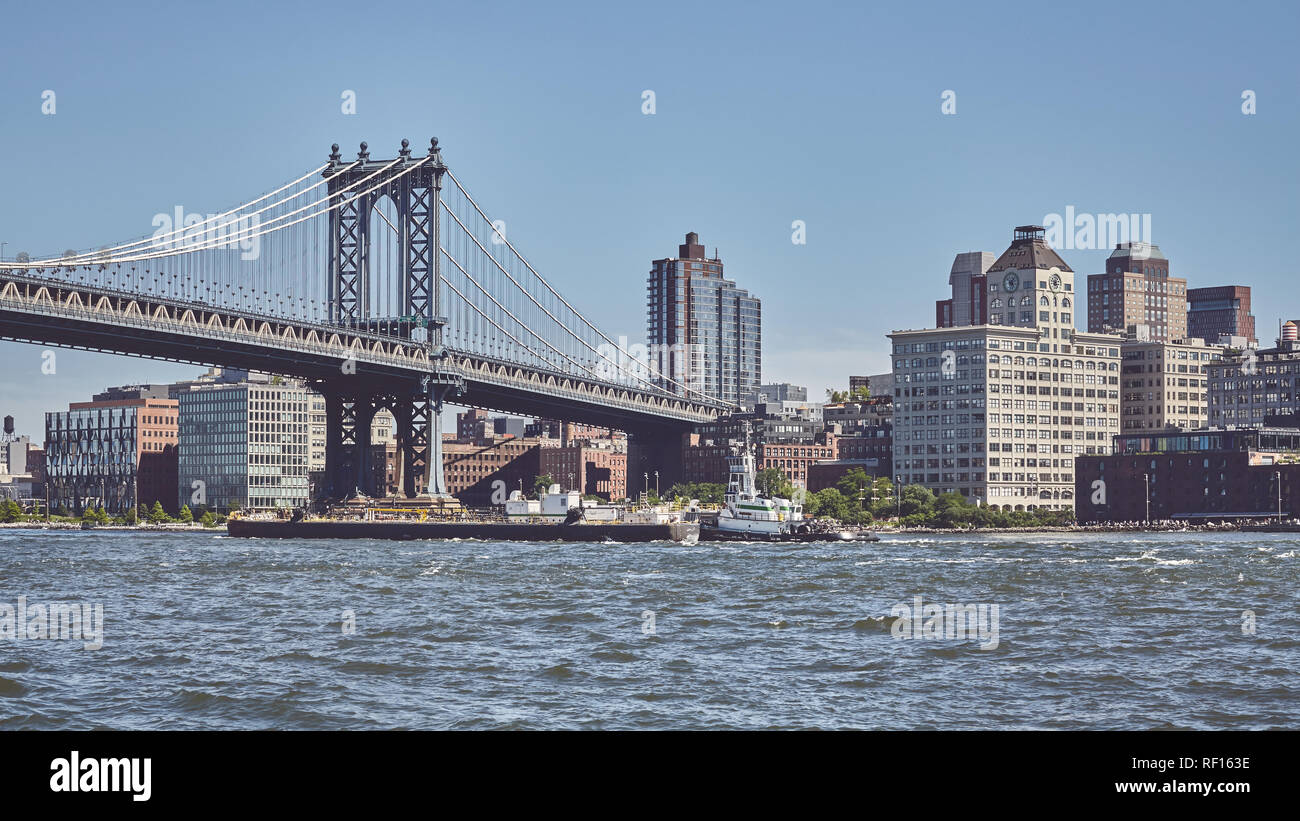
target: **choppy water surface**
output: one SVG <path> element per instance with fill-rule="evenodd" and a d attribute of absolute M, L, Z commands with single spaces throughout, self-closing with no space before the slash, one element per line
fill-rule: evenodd
<path fill-rule="evenodd" d="M 260 541 L 203 534 L 80 533 L 0 530 L 0 604 L 67 602 L 102 603 L 105 617 L 104 648 L 85 651 L 82 642 L 0 638 L 0 728 L 1136 728 L 1300 728 L 1299 540 L 1289 535 L 1189 534 L 1074 534 L 890 537 L 869 545 L 504 544 L 475 542 Z M 920 595 L 929 603 L 999 604 L 999 647 L 981 651 L 977 640 L 899 640 L 890 630 L 890 608 Z M 1242 634 L 1245 610 L 1255 613 L 1256 635 Z M 344 634 L 348 611 L 355 613 L 355 633 Z"/>

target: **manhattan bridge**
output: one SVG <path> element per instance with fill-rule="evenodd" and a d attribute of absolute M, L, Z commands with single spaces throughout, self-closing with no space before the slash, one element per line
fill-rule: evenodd
<path fill-rule="evenodd" d="M 242 205 L 214 215 L 182 216 L 147 237 L 55 257 L 0 260 L 0 339 L 270 373 L 304 380 L 324 397 L 327 413 L 325 497 L 338 499 L 369 492 L 371 419 L 384 408 L 396 419 L 398 488 L 413 498 L 420 476 L 429 495 L 443 495 L 441 416 L 444 402 L 626 430 L 641 460 L 628 468 L 678 476 L 681 433 L 732 408 L 634 357 L 552 286 L 511 243 L 445 164 L 436 137 L 424 155 L 413 154 L 406 139 L 394 159 L 375 160 L 363 142 L 355 159 L 344 159 L 335 144 L 325 163 Z"/>

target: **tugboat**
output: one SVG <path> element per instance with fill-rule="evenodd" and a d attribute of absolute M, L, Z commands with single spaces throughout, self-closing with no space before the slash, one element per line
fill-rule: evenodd
<path fill-rule="evenodd" d="M 700 541 L 774 541 L 797 542 L 830 541 L 879 541 L 878 537 L 869 531 L 847 530 L 818 530 L 803 521 L 802 505 L 790 499 L 762 495 L 756 491 L 754 458 L 747 441 L 741 452 L 728 458 L 729 478 L 723 506 L 717 515 L 716 523 L 701 523 Z"/>

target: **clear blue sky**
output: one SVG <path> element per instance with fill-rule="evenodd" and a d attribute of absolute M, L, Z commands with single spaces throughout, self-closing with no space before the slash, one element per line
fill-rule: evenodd
<path fill-rule="evenodd" d="M 1013 227 L 1064 211 L 1152 213 L 1152 236 L 1191 285 L 1252 284 L 1261 335 L 1269 338 L 1279 315 L 1300 316 L 1294 248 L 1300 84 L 1295 45 L 1300 13 L 1289 3 L 886 4 L 870 9 L 859 3 L 482 3 L 463 6 L 229 2 L 205 7 L 25 3 L 6 9 L 0 63 L 0 234 L 7 256 L 95 246 L 150 233 L 152 216 L 176 206 L 208 213 L 244 201 L 321 163 L 335 140 L 350 154 L 364 138 L 376 157 L 390 155 L 404 136 L 419 148 L 437 134 L 449 165 L 533 263 L 611 333 L 644 338 L 644 282 L 651 259 L 671 255 L 689 229 L 722 254 L 728 274 L 764 300 L 764 381 L 794 381 L 818 394 L 855 374 L 887 370 L 889 329 L 930 326 L 955 252 L 1005 249 Z M 38 347 L 0 344 L 0 412 L 16 414 L 21 431 L 40 439 L 43 414 L 112 384 L 173 379 L 196 369 L 141 360 L 60 351 L 56 376 L 41 375 Z M 1065 259 L 1080 275 L 1100 271 L 1105 251 L 1066 251 Z M 357 92 L 357 115 L 340 113 L 343 90 Z M 57 93 L 57 114 L 41 115 L 41 93 Z M 791 244 L 791 222 L 807 224 L 807 245 Z M 1257 115 L 1240 112 L 1245 88 L 1257 93 Z M 956 91 L 957 114 L 941 114 L 941 93 Z M 645 89 L 656 92 L 656 114 L 640 113 Z"/>

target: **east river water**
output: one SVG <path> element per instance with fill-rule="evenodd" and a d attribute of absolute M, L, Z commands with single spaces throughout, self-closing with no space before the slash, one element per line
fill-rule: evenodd
<path fill-rule="evenodd" d="M 1300 728 L 1300 541 L 1295 535 L 1215 533 L 886 536 L 876 544 L 582 544 L 240 540 L 217 534 L 0 530 L 0 728 L 299 729 L 370 728 L 778 728 L 993 729 Z M 102 640 L 37 638 L 43 613 L 63 602 L 89 615 L 102 605 Z M 969 612 L 984 632 L 961 635 L 971 624 L 948 615 Z"/>

